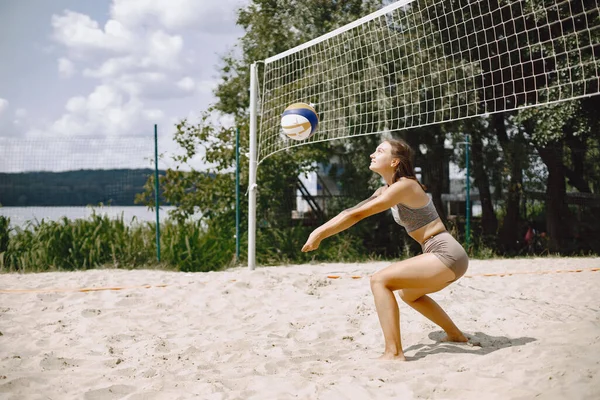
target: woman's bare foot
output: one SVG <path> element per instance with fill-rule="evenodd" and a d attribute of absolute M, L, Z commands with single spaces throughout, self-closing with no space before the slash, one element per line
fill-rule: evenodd
<path fill-rule="evenodd" d="M 469 340 L 461 331 L 457 333 L 451 335 L 447 333 L 445 337 L 441 339 L 441 342 L 454 342 L 465 343 Z"/>
<path fill-rule="evenodd" d="M 377 359 L 382 360 L 391 360 L 406 361 L 404 354 L 399 354 L 387 353 L 388 352 L 384 353 Z"/>

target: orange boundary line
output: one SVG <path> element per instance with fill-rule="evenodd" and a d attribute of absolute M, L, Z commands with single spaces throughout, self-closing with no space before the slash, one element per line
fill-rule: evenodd
<path fill-rule="evenodd" d="M 534 275 L 538 274 L 563 273 L 568 273 L 591 272 L 600 271 L 600 268 L 588 268 L 586 269 L 563 270 L 541 271 L 523 271 L 513 272 L 497 273 L 493 273 L 465 275 L 463 277 L 467 278 L 480 277 L 502 277 L 516 275 L 534 274 Z M 327 275 L 327 278 L 332 279 L 338 279 L 343 277 L 338 275 Z M 363 278 L 360 276 L 349 276 L 353 279 L 358 279 Z"/>
<path fill-rule="evenodd" d="M 587 272 L 591 272 L 600 271 L 600 268 L 589 268 L 587 269 L 560 270 L 546 271 L 522 271 L 501 273 L 481 274 L 466 275 L 463 277 L 485 277 L 496 276 L 500 277 L 516 275 L 533 274 L 540 275 L 544 274 L 559 273 L 572 273 Z"/>
<path fill-rule="evenodd" d="M 169 285 L 163 284 L 158 285 L 146 285 L 132 286 L 110 287 L 95 287 L 85 288 L 61 289 L 57 288 L 41 289 L 0 289 L 0 294 L 2 293 L 6 294 L 11 293 L 37 293 L 60 292 L 85 292 L 108 291 L 115 291 L 128 289 L 145 288 L 153 288 L 165 287 Z"/>

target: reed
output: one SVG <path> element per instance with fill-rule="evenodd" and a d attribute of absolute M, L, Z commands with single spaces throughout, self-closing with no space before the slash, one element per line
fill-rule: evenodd
<path fill-rule="evenodd" d="M 156 268 L 186 271 L 204 271 L 220 269 L 231 264 L 235 248 L 235 240 L 226 229 L 215 227 L 204 227 L 198 222 L 193 221 L 182 223 L 167 222 L 161 227 L 163 232 L 161 238 L 162 258 L 160 263 L 156 259 L 155 227 L 154 223 L 125 222 L 122 217 L 114 219 L 95 214 L 87 219 L 48 221 L 31 222 L 24 228 L 9 229 L 9 220 L 0 218 L 0 272 L 36 272 L 66 270 L 78 270 L 102 267 L 131 269 L 138 268 Z"/>
<path fill-rule="evenodd" d="M 228 219 L 217 219 L 210 221 L 192 221 L 178 222 L 171 220 L 161 224 L 161 262 L 156 258 L 155 223 L 132 221 L 95 214 L 86 219 L 70 220 L 66 218 L 56 221 L 46 220 L 31 222 L 24 228 L 11 228 L 9 218 L 0 216 L 0 272 L 36 272 L 70 270 L 83 270 L 92 268 L 157 269 L 192 272 L 202 272 L 218 270 L 246 263 L 247 236 L 243 230 L 240 259 L 235 258 L 235 225 Z M 279 265 L 318 262 L 358 262 L 382 259 L 381 255 L 370 251 L 359 231 L 334 236 L 322 242 L 319 251 L 306 253 L 300 251 L 313 227 L 294 226 L 285 228 L 261 227 L 257 233 L 257 260 L 259 265 Z M 469 253 L 472 258 L 487 259 L 502 256 L 475 234 Z M 400 259 L 414 255 L 413 250 L 406 247 L 406 254 L 401 254 Z"/>

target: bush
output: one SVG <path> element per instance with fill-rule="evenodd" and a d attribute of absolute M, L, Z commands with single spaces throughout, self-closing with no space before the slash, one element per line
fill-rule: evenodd
<path fill-rule="evenodd" d="M 10 219 L 6 217 L 2 216 L 0 216 L 0 254 L 1 254 L 7 251 L 9 241 L 10 225 Z"/>
<path fill-rule="evenodd" d="M 101 267 L 126 268 L 146 268 L 159 267 L 165 269 L 187 271 L 205 271 L 216 270 L 231 265 L 235 251 L 235 240 L 228 229 L 219 224 L 206 228 L 199 223 L 192 221 L 178 224 L 170 221 L 162 225 L 161 246 L 162 252 L 161 263 L 157 262 L 156 252 L 155 223 L 124 223 L 123 218 L 113 219 L 106 216 L 93 215 L 88 219 L 45 221 L 30 223 L 25 229 L 19 228 L 10 231 L 6 220 L 0 219 L 0 242 L 5 250 L 0 252 L 0 271 L 38 272 L 58 270 L 77 270 Z"/>

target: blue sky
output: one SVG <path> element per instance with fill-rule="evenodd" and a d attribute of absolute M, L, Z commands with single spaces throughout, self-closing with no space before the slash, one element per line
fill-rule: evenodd
<path fill-rule="evenodd" d="M 0 139 L 46 141 L 68 138 L 117 138 L 146 136 L 156 122 L 163 132 L 163 149 L 172 147 L 168 142 L 173 124 L 183 118 L 196 115 L 214 101 L 212 91 L 217 81 L 220 57 L 233 49 L 238 37 L 243 33 L 235 24 L 237 9 L 246 4 L 247 0 L 105 0 L 84 1 L 68 0 L 10 0 L 0 2 L 0 53 L 3 59 L 0 68 Z"/>

